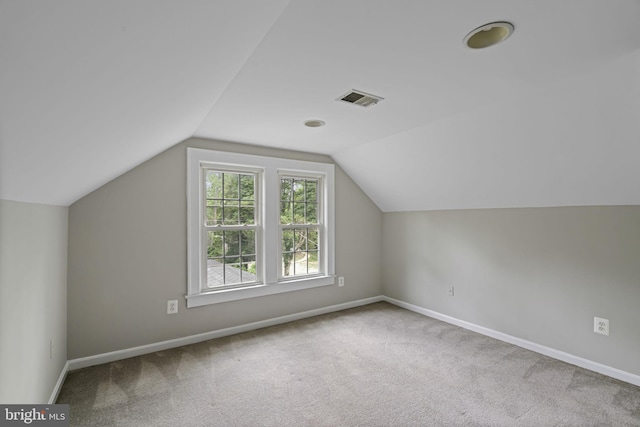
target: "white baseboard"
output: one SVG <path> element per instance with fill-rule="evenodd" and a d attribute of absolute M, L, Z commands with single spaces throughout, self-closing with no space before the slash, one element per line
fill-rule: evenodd
<path fill-rule="evenodd" d="M 69 361 L 67 361 L 63 367 L 63 368 L 53 390 L 48 402 L 48 404 L 54 404 L 56 401 L 64 383 L 67 374 L 69 370 Z"/>
<path fill-rule="evenodd" d="M 71 371 L 94 365 L 102 364 L 155 352 L 236 334 L 290 322 L 319 315 L 357 307 L 381 301 L 383 300 L 384 296 L 378 296 L 334 305 L 293 314 L 237 326 L 165 341 L 86 357 L 69 360 L 64 368 Z"/>
<path fill-rule="evenodd" d="M 439 320 L 509 343 L 558 360 L 584 368 L 640 387 L 640 376 L 567 353 L 506 334 L 465 321 L 396 299 L 385 296 L 383 296 L 382 300 L 398 306 L 435 319 Z"/>
<path fill-rule="evenodd" d="M 116 351 L 67 361 L 62 371 L 51 396 L 49 403 L 55 403 L 64 382 L 67 372 L 95 365 L 102 364 L 164 350 L 268 327 L 324 314 L 384 301 L 420 314 L 458 326 L 565 362 L 635 385 L 640 387 L 640 376 L 532 342 L 462 320 L 396 299 L 382 295 L 279 317 L 204 333 Z"/>

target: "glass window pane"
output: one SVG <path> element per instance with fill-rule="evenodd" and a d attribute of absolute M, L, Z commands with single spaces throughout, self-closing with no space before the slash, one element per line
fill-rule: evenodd
<path fill-rule="evenodd" d="M 206 286 L 210 288 L 212 287 L 224 285 L 224 264 L 222 258 L 212 258 L 207 260 L 207 279 Z"/>
<path fill-rule="evenodd" d="M 241 255 L 253 255 L 256 253 L 255 242 L 255 230 L 247 230 L 245 231 L 241 231 Z"/>
<path fill-rule="evenodd" d="M 239 174 L 225 173 L 224 176 L 224 192 L 223 197 L 226 199 L 239 199 Z"/>
<path fill-rule="evenodd" d="M 256 267 L 255 256 L 242 256 L 241 273 L 241 278 L 242 282 L 251 282 L 256 281 Z"/>
<path fill-rule="evenodd" d="M 214 225 L 215 225 L 215 213 L 216 213 L 214 208 L 210 206 L 207 206 L 206 209 L 205 225 L 209 226 Z"/>
<path fill-rule="evenodd" d="M 236 284 L 241 283 L 241 267 L 240 263 L 227 263 L 224 270 L 225 276 L 225 285 Z"/>
<path fill-rule="evenodd" d="M 318 252 L 319 251 L 310 251 L 307 253 L 308 267 L 308 274 L 317 274 L 319 273 Z"/>
<path fill-rule="evenodd" d="M 255 190 L 255 182 L 256 178 L 254 174 L 248 174 L 230 173 L 215 171 L 206 171 L 206 178 L 207 193 L 205 199 L 205 225 L 209 226 L 216 225 L 234 225 L 243 224 L 252 225 L 256 223 Z M 238 207 L 250 208 L 241 211 Z"/>
<path fill-rule="evenodd" d="M 222 224 L 223 224 L 223 216 L 224 210 L 222 206 L 216 206 L 214 210 L 214 218 L 213 220 L 215 225 Z"/>
<path fill-rule="evenodd" d="M 281 205 L 281 224 L 289 224 L 293 223 L 292 218 L 292 203 L 288 202 L 282 202 Z"/>
<path fill-rule="evenodd" d="M 315 227 L 304 227 L 291 230 L 283 230 L 282 255 L 282 277 L 290 277 L 317 274 L 320 272 L 319 256 L 319 228 Z"/>
<path fill-rule="evenodd" d="M 223 212 L 221 200 L 217 199 L 207 200 L 206 212 L 205 225 L 210 226 L 220 224 L 222 224 L 222 216 Z"/>
<path fill-rule="evenodd" d="M 294 243 L 294 233 L 292 229 L 286 229 L 288 230 L 283 230 L 282 235 L 282 252 L 293 252 L 294 248 L 293 249 Z"/>
<path fill-rule="evenodd" d="M 240 231 L 224 231 L 224 253 L 226 258 L 237 256 L 240 254 Z M 228 259 L 226 262 L 230 262 Z"/>
<path fill-rule="evenodd" d="M 293 223 L 296 224 L 304 224 L 306 223 L 305 214 L 305 203 L 303 202 L 301 203 L 293 203 L 293 208 L 294 214 Z"/>
<path fill-rule="evenodd" d="M 293 267 L 293 253 L 288 252 L 282 254 L 283 261 L 282 270 L 282 276 L 285 277 L 289 277 L 293 275 L 294 274 Z"/>
<path fill-rule="evenodd" d="M 235 225 L 239 224 L 239 209 L 236 201 L 229 202 L 225 201 L 224 214 L 224 225 Z M 237 204 L 232 205 L 234 202 Z"/>
<path fill-rule="evenodd" d="M 292 200 L 292 181 L 293 180 L 284 178 L 280 180 L 281 201 L 288 201 Z"/>
<path fill-rule="evenodd" d="M 222 198 L 222 173 L 209 170 L 207 169 L 205 183 L 206 181 L 206 198 Z"/>
<path fill-rule="evenodd" d="M 240 232 L 212 232 L 210 240 L 211 244 L 209 253 L 213 255 L 221 252 L 221 240 L 220 234 L 224 233 L 227 238 L 224 241 L 224 246 L 228 255 L 221 257 L 216 257 L 210 256 L 207 260 L 207 286 L 210 287 L 241 283 L 244 282 L 252 282 L 256 280 L 256 260 L 254 254 L 243 256 L 236 256 L 230 253 L 235 251 L 235 236 Z"/>
<path fill-rule="evenodd" d="M 305 194 L 306 192 L 306 201 L 308 202 L 312 202 L 317 200 L 317 190 L 318 182 L 315 180 L 307 180 L 306 183 Z"/>
<path fill-rule="evenodd" d="M 307 249 L 307 229 L 294 229 L 295 247 L 294 251 L 295 250 L 296 252 L 301 251 L 306 251 Z"/>
<path fill-rule="evenodd" d="M 317 211 L 318 207 L 316 203 L 307 203 L 306 206 L 306 219 L 307 223 L 314 224 L 318 223 L 318 218 Z"/>
<path fill-rule="evenodd" d="M 300 252 L 295 254 L 294 275 L 301 275 L 308 274 L 307 261 L 307 253 L 305 252 Z"/>
<path fill-rule="evenodd" d="M 304 187 L 305 181 L 303 180 L 293 180 L 293 197 L 294 201 L 304 201 L 305 194 L 304 191 Z"/>
<path fill-rule="evenodd" d="M 208 232 L 207 253 L 207 258 L 212 258 L 219 257 L 223 256 L 223 232 L 219 231 L 213 232 Z"/>
<path fill-rule="evenodd" d="M 319 229 L 317 228 L 309 228 L 308 230 L 307 241 L 308 250 L 318 250 L 319 248 L 318 242 L 319 234 Z"/>
<path fill-rule="evenodd" d="M 254 200 L 254 183 L 255 177 L 252 175 L 240 175 L 240 198 L 244 200 Z"/>
<path fill-rule="evenodd" d="M 244 224 L 251 225 L 255 224 L 255 219 L 254 208 L 252 207 L 240 207 L 239 210 L 240 220 L 240 224 Z"/>

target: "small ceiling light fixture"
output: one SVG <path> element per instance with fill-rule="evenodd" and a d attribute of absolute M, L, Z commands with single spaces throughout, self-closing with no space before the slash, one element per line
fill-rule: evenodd
<path fill-rule="evenodd" d="M 304 125 L 308 127 L 315 128 L 325 126 L 326 123 L 324 121 L 316 119 L 311 119 L 313 120 L 306 120 L 304 123 Z"/>
<path fill-rule="evenodd" d="M 501 22 L 495 22 L 483 25 L 475 29 L 466 35 L 464 39 L 465 45 L 473 49 L 479 49 L 491 46 L 506 40 L 514 31 L 514 25 L 508 22 L 503 21 Z"/>

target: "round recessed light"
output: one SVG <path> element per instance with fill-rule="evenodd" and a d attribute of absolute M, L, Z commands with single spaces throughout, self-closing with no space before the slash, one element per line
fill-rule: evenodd
<path fill-rule="evenodd" d="M 508 38 L 514 32 L 514 26 L 508 22 L 493 22 L 482 26 L 475 29 L 465 36 L 464 41 L 465 45 L 473 49 L 479 49 L 491 46 L 501 42 Z"/>
<path fill-rule="evenodd" d="M 305 126 L 315 128 L 324 126 L 326 124 L 325 122 L 321 120 L 314 119 L 312 120 L 306 120 L 304 123 Z"/>

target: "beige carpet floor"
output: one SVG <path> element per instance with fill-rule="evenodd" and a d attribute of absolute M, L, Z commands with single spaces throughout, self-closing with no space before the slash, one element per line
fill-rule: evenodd
<path fill-rule="evenodd" d="M 58 400 L 70 404 L 72 426 L 494 426 L 640 426 L 640 388 L 385 303 L 378 303 L 362 307 L 84 369 L 69 373 Z"/>

